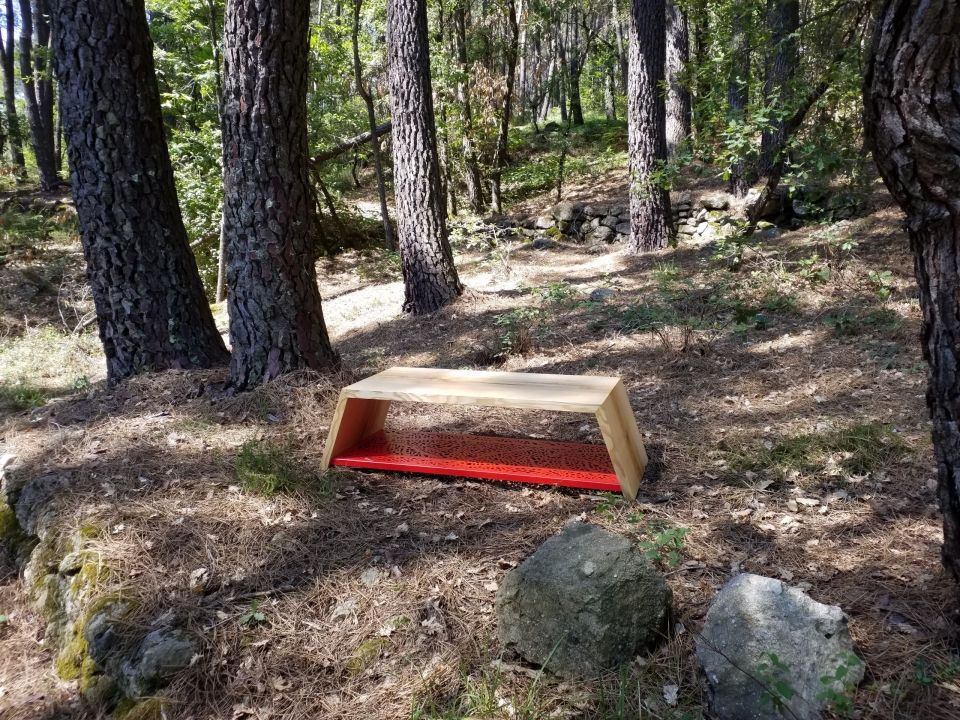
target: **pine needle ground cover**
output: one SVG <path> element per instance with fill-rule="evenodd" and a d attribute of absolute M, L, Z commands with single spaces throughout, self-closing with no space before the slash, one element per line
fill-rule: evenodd
<path fill-rule="evenodd" d="M 225 371 L 175 372 L 134 379 L 111 390 L 102 384 L 95 344 L 77 344 L 55 314 L 24 327 L 11 324 L 1 349 L 7 368 L 52 358 L 49 383 L 67 395 L 4 408 L 0 443 L 19 458 L 17 473 L 66 478 L 51 532 L 83 531 L 87 550 L 98 557 L 97 590 L 133 600 L 132 628 L 170 608 L 203 640 L 195 662 L 162 692 L 168 717 L 260 718 L 699 718 L 704 697 L 693 656 L 694 641 L 713 593 L 737 570 L 778 577 L 846 610 L 868 671 L 852 708 L 862 718 L 957 718 L 960 667 L 948 642 L 955 588 L 938 563 L 941 538 L 925 404 L 925 370 L 916 339 L 920 320 L 899 213 L 879 201 L 868 215 L 839 224 L 804 228 L 741 252 L 732 271 L 729 247 L 689 242 L 640 258 L 617 250 L 594 256 L 572 242 L 539 251 L 523 240 L 459 242 L 456 257 L 468 291 L 463 300 L 425 320 L 400 315 L 403 284 L 358 251 L 318 265 L 331 334 L 349 369 L 336 376 L 295 375 L 240 396 L 224 393 Z M 336 394 L 348 382 L 395 364 L 622 375 L 652 460 L 638 504 L 607 496 L 548 489 L 377 473 L 316 473 Z M 645 544 L 668 575 L 678 610 L 675 632 L 657 652 L 596 683 L 561 682 L 502 654 L 495 638 L 493 601 L 503 575 L 574 517 L 596 522 Z M 36 641 L 42 620 L 25 605 L 22 581 L 11 570 L 0 587 L 0 703 L 12 717 L 89 717 L 73 682 L 58 681 L 50 651 Z M 599 431 L 580 417 L 448 407 L 398 406 L 387 421 L 399 426 L 599 442 Z M 613 193 L 625 178 L 610 177 L 591 191 Z M 91 385 L 73 391 L 70 380 L 83 373 Z M 614 291 L 601 302 L 589 298 L 598 287 Z M 81 357 L 75 368 L 55 358 Z"/>

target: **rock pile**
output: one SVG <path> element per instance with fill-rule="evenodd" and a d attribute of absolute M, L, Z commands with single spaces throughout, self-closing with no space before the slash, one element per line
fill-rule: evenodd
<path fill-rule="evenodd" d="M 722 194 L 708 194 L 703 196 L 694 204 L 691 193 L 685 191 L 678 194 L 672 202 L 673 224 L 677 231 L 680 240 L 688 239 L 706 241 L 733 236 L 737 231 L 737 221 L 730 212 L 730 200 Z"/>
<path fill-rule="evenodd" d="M 564 236 L 577 241 L 585 241 L 591 245 L 616 242 L 628 236 L 630 231 L 630 211 L 628 205 L 586 204 L 579 202 L 564 201 L 554 206 L 544 213 L 536 217 L 528 217 L 520 222 L 524 234 L 531 237 L 542 234 L 557 237 Z"/>

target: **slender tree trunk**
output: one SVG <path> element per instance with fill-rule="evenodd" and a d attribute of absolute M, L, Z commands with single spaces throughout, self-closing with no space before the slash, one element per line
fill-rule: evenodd
<path fill-rule="evenodd" d="M 933 424 L 933 439 L 938 468 L 939 499 L 944 518 L 943 562 L 956 579 L 960 580 L 960 376 L 957 359 L 960 355 L 960 164 L 960 107 L 956 101 L 960 78 L 960 7 L 955 0 L 884 0 L 877 16 L 876 31 L 865 81 L 865 113 L 867 132 L 878 169 L 896 200 L 906 213 L 923 318 L 922 333 L 923 353 L 929 365 L 927 400 Z"/>
<path fill-rule="evenodd" d="M 395 187 L 399 242 L 405 286 L 404 310 L 419 314 L 431 313 L 456 299 L 462 292 L 447 234 L 445 205 L 440 191 L 440 168 L 436 142 L 425 0 L 387 0 L 387 40 L 389 60 L 389 74 L 394 123 L 393 138 Z"/>
<path fill-rule="evenodd" d="M 499 117 L 499 128 L 491 178 L 491 205 L 494 211 L 498 214 L 502 213 L 501 184 L 502 174 L 508 162 L 509 129 L 511 118 L 513 89 L 519 46 L 519 30 L 515 0 L 506 0 L 507 20 L 510 33 L 506 50 L 505 92 Z"/>
<path fill-rule="evenodd" d="M 612 63 L 608 68 L 605 74 L 604 91 L 605 114 L 608 121 L 614 121 L 617 119 L 616 102 L 616 83 L 614 66 Z"/>
<path fill-rule="evenodd" d="M 48 191 L 60 183 L 56 165 L 54 134 L 52 80 L 46 73 L 46 55 L 49 51 L 50 37 L 49 11 L 44 0 L 38 0 L 38 13 L 34 19 L 31 0 L 20 0 L 21 21 L 19 45 L 20 71 L 28 121 L 41 187 Z M 38 45 L 41 51 L 34 62 L 33 47 L 34 28 L 37 33 Z"/>
<path fill-rule="evenodd" d="M 630 58 L 628 92 L 628 119 L 631 229 L 629 246 L 635 252 L 658 249 L 666 246 L 670 237 L 670 209 L 669 194 L 657 180 L 656 171 L 666 159 L 665 103 L 659 86 L 664 81 L 666 45 L 665 29 L 666 11 L 664 0 L 632 0 L 629 33 Z"/>
<path fill-rule="evenodd" d="M 570 114 L 571 120 L 574 125 L 582 126 L 585 122 L 582 110 L 581 89 L 581 78 L 586 52 L 581 54 L 577 8 L 571 8 L 570 15 L 572 28 L 572 37 L 569 50 L 569 66 L 568 74 L 569 80 Z"/>
<path fill-rule="evenodd" d="M 800 0 L 768 0 L 766 13 L 771 46 L 765 62 L 764 98 L 768 108 L 772 108 L 776 115 L 783 115 L 790 107 L 792 83 L 799 60 L 798 42 L 796 36 L 800 21 Z M 771 127 L 763 129 L 760 154 L 758 161 L 758 171 L 760 175 L 769 175 L 778 156 L 783 151 L 786 141 L 786 118 L 780 117 L 773 120 Z"/>
<path fill-rule="evenodd" d="M 666 130 L 668 154 L 672 156 L 689 137 L 691 128 L 691 98 L 686 75 L 689 53 L 688 21 L 686 13 L 672 0 L 667 0 L 666 7 L 667 38 L 666 59 L 667 98 L 666 105 Z"/>
<path fill-rule="evenodd" d="M 225 362 L 228 356 L 209 309 L 181 217 L 165 136 L 143 0 L 75 0 L 59 3 L 54 23 L 56 64 L 61 98 L 61 109 L 81 238 L 106 358 L 108 379 L 114 381 L 139 372 L 176 368 L 207 367 Z"/>
<path fill-rule="evenodd" d="M 224 39 L 225 73 L 223 124 L 225 223 L 228 240 L 228 303 L 232 349 L 231 376 L 234 388 L 245 389 L 301 367 L 326 370 L 336 367 L 339 359 L 331 347 L 324 321 L 314 261 L 306 113 L 309 2 L 305 0 L 227 0 Z"/>
<path fill-rule="evenodd" d="M 457 84 L 457 98 L 462 108 L 463 118 L 462 140 L 467 200 L 474 213 L 481 213 L 485 205 L 482 176 L 477 152 L 475 148 L 474 139 L 473 117 L 471 101 L 470 74 L 468 60 L 466 38 L 466 10 L 464 4 L 460 2 L 453 13 L 456 53 L 460 74 Z"/>
<path fill-rule="evenodd" d="M 359 52 L 359 37 L 360 13 L 363 0 L 354 0 L 354 7 L 352 41 L 355 82 L 359 93 L 365 104 L 368 122 L 371 134 L 371 146 L 374 162 L 382 221 L 385 237 L 385 244 L 388 250 L 396 250 L 396 245 L 388 209 L 380 143 L 376 131 L 377 126 L 375 109 L 373 97 L 366 85 L 363 76 Z"/>
<path fill-rule="evenodd" d="M 6 117 L 10 139 L 11 163 L 18 168 L 19 175 L 25 175 L 25 161 L 22 148 L 22 136 L 16 106 L 15 75 L 15 18 L 13 0 L 5 0 L 6 27 L 3 40 L 0 44 L 2 51 L 2 64 L 4 87 Z"/>
<path fill-rule="evenodd" d="M 223 98 L 222 59 L 220 49 L 219 34 L 217 30 L 217 14 L 214 0 L 207 0 L 209 41 L 211 46 L 214 68 L 215 91 L 217 100 L 218 115 L 222 123 Z M 223 211 L 221 208 L 221 218 L 218 249 L 218 269 L 215 293 L 215 302 L 220 303 L 226 300 L 227 294 L 226 282 L 227 268 L 227 238 Z"/>
<path fill-rule="evenodd" d="M 733 9 L 731 40 L 732 44 L 731 53 L 732 59 L 728 81 L 727 95 L 728 105 L 728 117 L 732 123 L 745 124 L 749 95 L 749 85 L 751 70 L 751 52 L 748 36 L 750 17 L 750 8 L 738 6 Z M 730 191 L 738 197 L 744 197 L 754 180 L 750 173 L 753 165 L 744 153 L 733 161 L 730 176 Z"/>
<path fill-rule="evenodd" d="M 691 109 L 693 130 L 698 140 L 706 133 L 706 113 L 698 111 L 693 101 L 703 102 L 709 93 L 709 89 L 704 82 L 701 75 L 701 69 L 706 67 L 708 47 L 708 39 L 710 35 L 709 14 L 708 7 L 705 0 L 696 0 L 691 7 L 694 19 L 693 26 L 693 50 L 694 58 L 693 67 L 695 71 L 693 76 L 690 80 Z"/>

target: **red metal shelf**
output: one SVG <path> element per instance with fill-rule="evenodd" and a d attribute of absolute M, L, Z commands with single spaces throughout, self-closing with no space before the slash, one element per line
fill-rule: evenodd
<path fill-rule="evenodd" d="M 368 437 L 356 446 L 331 459 L 334 466 L 488 479 L 540 484 L 558 485 L 599 491 L 620 492 L 620 486 L 605 446 L 553 441 L 448 433 L 401 431 L 381 431 Z"/>

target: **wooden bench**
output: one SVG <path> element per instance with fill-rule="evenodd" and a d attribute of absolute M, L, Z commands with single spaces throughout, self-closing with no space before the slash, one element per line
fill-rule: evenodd
<path fill-rule="evenodd" d="M 343 388 L 331 423 L 321 467 L 339 466 L 560 485 L 602 491 L 621 491 L 629 499 L 635 498 L 648 460 L 623 383 L 617 377 L 579 376 L 395 367 Z M 384 430 L 385 418 L 393 401 L 531 409 L 594 414 L 606 446 L 522 438 L 510 438 L 443 432 Z"/>

